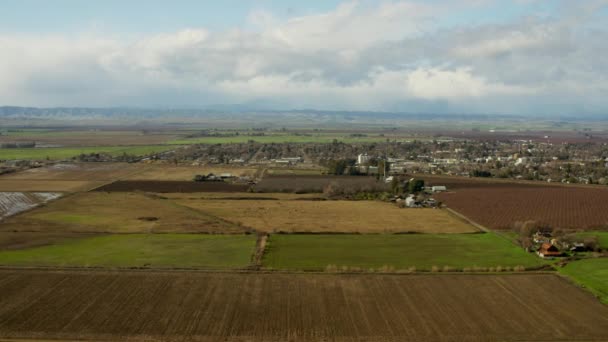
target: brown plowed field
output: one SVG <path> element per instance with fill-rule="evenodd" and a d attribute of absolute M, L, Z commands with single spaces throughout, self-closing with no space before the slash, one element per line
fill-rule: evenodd
<path fill-rule="evenodd" d="M 335 176 L 327 175 L 323 176 L 311 175 L 276 175 L 264 177 L 255 187 L 255 191 L 260 192 L 323 192 L 324 188 L 330 184 L 349 189 L 355 189 L 360 191 L 383 190 L 388 189 L 388 185 L 378 181 L 374 177 L 356 176 Z"/>
<path fill-rule="evenodd" d="M 243 184 L 230 184 L 223 182 L 205 182 L 183 181 L 117 181 L 98 188 L 94 191 L 113 192 L 130 192 L 137 191 L 163 193 L 184 193 L 207 192 L 245 192 L 249 189 L 249 185 Z"/>
<path fill-rule="evenodd" d="M 169 341 L 484 341 L 540 340 L 551 341 L 596 340 L 608 338 L 608 309 L 589 294 L 555 275 L 358 275 L 147 272 L 103 272 L 2 270 L 0 274 L 0 338 L 61 340 L 80 339 L 92 340 Z"/>
<path fill-rule="evenodd" d="M 608 189 L 594 188 L 540 186 L 518 187 L 506 187 L 493 187 L 458 189 L 453 192 L 444 193 L 435 195 L 436 198 L 476 222 L 493 229 L 510 229 L 515 222 L 534 221 L 556 228 L 569 229 L 608 229 Z"/>

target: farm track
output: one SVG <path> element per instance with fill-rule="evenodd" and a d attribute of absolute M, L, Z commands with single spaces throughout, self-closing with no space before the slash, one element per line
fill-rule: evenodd
<path fill-rule="evenodd" d="M 493 341 L 538 340 L 565 341 L 605 339 L 608 335 L 608 309 L 588 294 L 555 275 L 358 275 L 187 272 L 39 271 L 38 270 L 0 270 L 0 339 L 45 340 L 79 340 L 184 341 L 465 341 Z M 555 304 L 554 293 L 560 293 L 560 305 Z M 552 329 L 538 329 L 545 325 Z"/>
<path fill-rule="evenodd" d="M 259 270 L 262 266 L 262 262 L 268 238 L 268 234 L 266 234 L 258 233 L 255 250 L 253 257 L 252 263 L 252 267 Z"/>

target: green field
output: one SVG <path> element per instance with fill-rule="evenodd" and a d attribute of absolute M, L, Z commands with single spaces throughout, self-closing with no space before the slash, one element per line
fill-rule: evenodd
<path fill-rule="evenodd" d="M 591 232 L 587 232 L 577 233 L 576 235 L 581 238 L 592 237 L 597 237 L 598 239 L 599 244 L 602 249 L 608 249 L 608 232 L 595 232 L 589 231 Z"/>
<path fill-rule="evenodd" d="M 198 267 L 207 268 L 242 268 L 249 265 L 255 246 L 256 237 L 252 235 L 214 235 L 192 234 L 125 234 L 123 235 L 109 235 L 69 241 L 54 245 L 18 250 L 0 252 L 0 265 L 11 266 L 74 266 L 97 267 L 161 267 L 194 268 Z"/>
<path fill-rule="evenodd" d="M 86 147 L 28 148 L 20 148 L 0 149 L 0 160 L 29 159 L 65 159 L 74 157 L 81 154 L 100 153 L 108 153 L 115 156 L 120 155 L 125 153 L 131 155 L 143 156 L 153 153 L 158 153 L 174 149 L 175 147 L 164 145 L 145 145 L 143 146 L 120 146 Z"/>
<path fill-rule="evenodd" d="M 492 234 L 417 234 L 395 235 L 297 235 L 274 235 L 270 237 L 263 263 L 264 266 L 275 269 L 321 270 L 329 265 L 353 267 L 378 269 L 387 266 L 399 270 L 414 267 L 418 270 L 432 270 L 434 266 L 442 269 L 446 266 L 460 270 L 467 268 L 509 267 L 522 266 L 529 268 L 543 266 L 544 262 L 539 258 L 524 251 L 507 240 Z"/>
<path fill-rule="evenodd" d="M 386 139 L 394 140 L 396 138 L 377 135 L 372 135 L 360 137 L 352 137 L 348 135 L 322 134 L 317 134 L 308 136 L 304 135 L 282 134 L 272 134 L 274 135 L 256 136 L 241 135 L 235 136 L 229 136 L 190 138 L 178 139 L 167 142 L 170 144 L 217 144 L 240 143 L 246 143 L 249 141 L 254 141 L 260 143 L 331 143 L 335 139 L 341 142 L 348 143 L 356 143 L 375 142 L 386 141 Z M 396 140 L 403 140 L 402 137 Z"/>
<path fill-rule="evenodd" d="M 597 296 L 599 297 L 602 302 L 608 304 L 608 258 L 596 258 L 592 259 L 585 259 L 569 263 L 564 267 L 558 270 L 559 272 L 570 277 L 577 283 L 587 288 Z"/>

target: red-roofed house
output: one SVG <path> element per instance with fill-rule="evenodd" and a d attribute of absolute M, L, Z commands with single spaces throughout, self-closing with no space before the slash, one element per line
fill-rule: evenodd
<path fill-rule="evenodd" d="M 558 257 L 562 256 L 562 254 L 557 247 L 550 243 L 543 243 L 537 252 L 539 256 L 543 258 L 548 257 Z"/>

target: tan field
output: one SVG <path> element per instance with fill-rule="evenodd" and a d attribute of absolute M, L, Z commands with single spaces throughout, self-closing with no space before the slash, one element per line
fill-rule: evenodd
<path fill-rule="evenodd" d="M 244 226 L 250 227 L 259 231 L 274 232 L 348 232 L 371 233 L 415 232 L 426 233 L 463 233 L 478 231 L 475 227 L 453 216 L 449 212 L 438 209 L 402 209 L 392 204 L 376 201 L 326 201 L 304 200 L 238 200 L 195 200 L 183 199 L 175 202 Z M 265 194 L 270 197 L 275 194 Z"/>
<path fill-rule="evenodd" d="M 42 181 L 113 181 L 125 178 L 135 173 L 141 172 L 150 166 L 145 164 L 127 163 L 60 163 L 46 167 L 29 169 L 21 172 L 0 176 L 0 180 L 19 180 Z"/>
<path fill-rule="evenodd" d="M 47 192 L 73 192 L 88 191 L 108 183 L 107 181 L 84 181 L 82 180 L 78 181 L 56 180 L 21 180 L 5 179 L 4 177 L 0 177 L 0 191 L 23 191 L 30 192 L 34 191 Z"/>
<path fill-rule="evenodd" d="M 194 176 L 198 174 L 205 175 L 211 173 L 218 175 L 224 173 L 230 173 L 235 176 L 253 176 L 258 170 L 254 168 L 226 167 L 191 166 L 176 166 L 165 164 L 148 164 L 146 168 L 140 172 L 132 174 L 131 176 L 125 178 L 125 180 L 146 180 L 169 181 L 189 181 L 193 180 Z"/>
<path fill-rule="evenodd" d="M 34 168 L 19 172 L 0 176 L 0 191 L 47 191 L 74 192 L 87 191 L 111 182 L 115 181 L 144 170 L 149 166 L 142 164 L 116 163 L 60 163 L 49 166 L 38 168 Z"/>
<path fill-rule="evenodd" d="M 202 212 L 178 205 L 173 202 L 138 193 L 115 193 L 92 192 L 75 194 L 20 215 L 8 218 L 0 227 L 0 231 L 41 232 L 68 232 L 107 233 L 168 232 L 211 233 L 243 233 L 247 228 L 237 226 L 220 218 L 215 217 Z"/>
<path fill-rule="evenodd" d="M 200 192 L 196 193 L 164 193 L 161 195 L 173 200 L 189 200 L 212 199 L 216 199 L 234 200 L 236 204 L 241 203 L 235 201 L 246 200 L 301 200 L 305 199 L 308 200 L 317 199 L 321 200 L 325 199 L 322 194 L 314 193 L 301 194 L 289 193 L 250 193 L 206 192 Z"/>
<path fill-rule="evenodd" d="M 36 340 L 173 341 L 294 341 L 418 341 L 601 341 L 608 337 L 608 309 L 589 294 L 555 275 L 354 275 L 164 272 L 52 271 L 1 270 L 0 278 L 0 339 Z"/>

